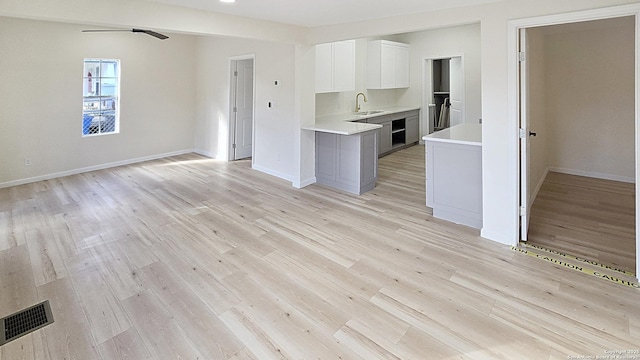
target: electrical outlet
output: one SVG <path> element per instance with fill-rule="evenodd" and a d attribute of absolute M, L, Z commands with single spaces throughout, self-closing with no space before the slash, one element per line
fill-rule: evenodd
<path fill-rule="evenodd" d="M 31 159 L 29 158 L 25 158 L 24 161 L 24 166 L 31 166 L 32 164 Z"/>

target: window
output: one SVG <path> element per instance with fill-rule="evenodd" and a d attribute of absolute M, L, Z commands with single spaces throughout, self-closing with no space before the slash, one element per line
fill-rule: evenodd
<path fill-rule="evenodd" d="M 83 136 L 88 136 L 113 133 L 119 132 L 119 85 L 120 71 L 119 60 L 97 59 L 84 59 L 83 88 L 83 111 L 82 132 Z"/>

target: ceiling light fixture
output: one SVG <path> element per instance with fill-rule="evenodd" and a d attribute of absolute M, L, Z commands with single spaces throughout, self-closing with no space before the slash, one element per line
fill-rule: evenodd
<path fill-rule="evenodd" d="M 236 1 L 234 0 L 220 0 L 220 2 L 227 3 L 233 3 Z"/>

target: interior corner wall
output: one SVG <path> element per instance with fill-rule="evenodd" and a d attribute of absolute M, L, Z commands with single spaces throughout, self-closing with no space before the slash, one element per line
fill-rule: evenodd
<path fill-rule="evenodd" d="M 635 67 L 635 20 L 632 16 L 615 20 L 617 25 L 589 30 L 552 33 L 545 35 L 547 97 L 546 101 L 550 140 L 550 167 L 557 171 L 600 178 L 633 182 L 635 177 L 635 80 L 633 76 Z"/>
<path fill-rule="evenodd" d="M 162 41 L 149 36 L 129 33 L 81 33 L 82 27 L 78 25 L 4 17 L 0 18 L 0 186 L 14 184 L 69 173 L 173 153 L 192 151 L 195 119 L 195 38 L 190 36 L 170 34 L 170 39 Z M 82 86 L 83 62 L 85 58 L 121 59 L 121 91 L 120 134 L 82 137 Z M 25 157 L 31 160 L 32 166 L 24 166 Z"/>
<path fill-rule="evenodd" d="M 297 167 L 294 162 L 296 157 L 295 140 L 300 127 L 295 118 L 295 45 L 282 43 L 221 37 L 200 36 L 197 42 L 197 117 L 195 129 L 195 147 L 196 151 L 221 160 L 227 160 L 229 156 L 230 72 L 230 58 L 247 55 L 254 55 L 254 77 L 255 81 L 254 98 L 254 119 L 253 168 L 290 181 L 294 180 Z M 268 102 L 276 103 L 276 108 L 268 108 Z M 278 86 L 273 85 L 275 80 L 279 82 Z"/>
<path fill-rule="evenodd" d="M 538 191 L 544 181 L 549 165 L 548 140 L 550 136 L 547 123 L 546 105 L 545 101 L 547 96 L 545 53 L 544 40 L 544 34 L 540 28 L 531 28 L 526 30 L 527 36 L 526 40 L 527 48 L 524 50 L 527 55 L 526 63 L 527 75 L 527 118 L 529 130 L 538 134 L 534 137 L 529 137 L 529 174 L 530 184 L 528 190 L 528 195 L 530 203 L 534 201 Z"/>

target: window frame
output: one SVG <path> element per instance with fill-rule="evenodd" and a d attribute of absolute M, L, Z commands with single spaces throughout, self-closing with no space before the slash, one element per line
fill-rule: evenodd
<path fill-rule="evenodd" d="M 83 61 L 83 86 L 82 90 L 83 94 L 82 115 L 82 137 L 89 137 L 116 134 L 120 132 L 120 95 L 121 63 L 119 59 L 94 58 L 85 58 Z M 105 76 L 105 69 L 109 68 L 108 64 L 112 64 L 113 70 Z"/>

